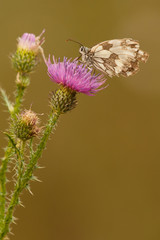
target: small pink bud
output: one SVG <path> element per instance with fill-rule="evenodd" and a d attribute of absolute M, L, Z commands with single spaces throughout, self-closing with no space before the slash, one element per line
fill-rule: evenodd
<path fill-rule="evenodd" d="M 41 40 L 41 37 L 45 31 L 44 29 L 41 34 L 38 36 L 37 37 L 33 34 L 29 33 L 24 33 L 21 38 L 20 36 L 18 39 L 18 49 L 26 50 L 27 51 L 31 51 L 35 53 L 36 55 L 39 50 L 41 45 L 44 43 L 45 39 L 44 36 Z"/>

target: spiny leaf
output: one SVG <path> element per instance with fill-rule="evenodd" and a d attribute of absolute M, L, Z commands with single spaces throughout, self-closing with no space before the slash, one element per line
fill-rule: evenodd
<path fill-rule="evenodd" d="M 12 145 L 16 151 L 17 154 L 20 155 L 20 151 L 19 150 L 16 146 L 16 144 L 11 136 L 6 132 L 4 132 L 4 133 L 9 139 Z"/>
<path fill-rule="evenodd" d="M 37 176 L 32 176 L 31 180 L 34 181 L 42 182 L 40 179 L 39 180 Z"/>
<path fill-rule="evenodd" d="M 29 185 L 27 185 L 26 188 L 32 196 L 34 195 L 32 191 L 31 190 Z"/>
<path fill-rule="evenodd" d="M 12 103 L 10 102 L 6 93 L 1 87 L 0 89 L 0 90 L 2 97 L 3 101 L 4 99 L 5 104 L 7 107 L 10 113 L 12 113 L 14 109 Z"/>

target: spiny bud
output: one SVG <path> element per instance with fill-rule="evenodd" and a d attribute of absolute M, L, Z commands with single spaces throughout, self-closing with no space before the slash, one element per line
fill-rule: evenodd
<path fill-rule="evenodd" d="M 17 49 L 17 51 L 12 56 L 12 61 L 13 67 L 17 72 L 24 73 L 28 73 L 32 71 L 37 64 L 37 58 L 34 52 L 29 52 L 26 50 Z"/>
<path fill-rule="evenodd" d="M 76 96 L 76 92 L 70 89 L 71 88 L 64 87 L 62 86 L 61 88 L 56 91 L 52 93 L 50 104 L 53 109 L 61 114 L 71 110 L 75 107 L 77 103 Z"/>
<path fill-rule="evenodd" d="M 41 45 L 43 44 L 45 39 L 44 38 L 40 39 L 41 36 L 44 32 L 44 30 L 40 35 L 40 36 L 37 37 L 33 34 L 25 33 L 19 38 L 18 39 L 17 51 L 12 55 L 12 63 L 14 68 L 17 72 L 25 74 L 31 72 L 38 62 L 37 59 L 37 55 L 40 49 L 41 49 Z"/>
<path fill-rule="evenodd" d="M 38 127 L 39 123 L 39 117 L 38 119 L 37 114 L 30 110 L 25 110 L 25 111 L 18 115 L 17 120 L 15 124 L 15 133 L 17 137 L 24 141 L 25 141 L 32 138 L 33 137 L 37 136 L 40 132 L 41 130 L 42 129 Z"/>

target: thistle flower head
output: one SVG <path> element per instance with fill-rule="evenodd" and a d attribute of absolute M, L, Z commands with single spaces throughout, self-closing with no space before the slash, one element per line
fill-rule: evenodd
<path fill-rule="evenodd" d="M 15 133 L 17 137 L 24 141 L 25 141 L 32 138 L 33 137 L 37 136 L 40 132 L 41 129 L 38 127 L 39 123 L 39 119 L 37 115 L 37 114 L 30 110 L 26 110 L 17 116 L 17 120 L 15 126 Z"/>
<path fill-rule="evenodd" d="M 29 33 L 25 33 L 20 37 L 18 39 L 18 44 L 17 48 L 22 50 L 31 51 L 35 53 L 35 55 L 38 51 L 41 45 L 44 43 L 45 39 L 44 36 L 41 40 L 41 37 L 45 31 L 44 29 L 41 34 L 38 36 L 37 37 L 33 34 Z"/>
<path fill-rule="evenodd" d="M 89 95 L 93 95 L 97 92 L 105 88 L 106 87 L 101 87 L 105 82 L 106 81 L 103 77 L 103 75 L 98 75 L 92 74 L 92 71 L 88 69 L 85 65 L 81 64 L 78 64 L 78 61 L 74 60 L 75 61 L 68 60 L 64 57 L 63 63 L 62 61 L 61 63 L 59 59 L 58 63 L 53 56 L 53 62 L 52 64 L 49 56 L 48 61 L 46 61 L 46 64 L 48 68 L 48 74 L 52 81 L 53 81 L 64 86 L 65 87 L 69 88 L 74 91 L 82 93 Z"/>
<path fill-rule="evenodd" d="M 38 61 L 37 55 L 39 51 L 43 51 L 41 46 L 44 42 L 45 40 L 44 36 L 42 39 L 41 37 L 44 32 L 44 29 L 41 34 L 37 37 L 34 34 L 26 33 L 23 34 L 22 37 L 18 38 L 18 43 L 17 50 L 12 56 L 12 60 L 13 68 L 18 72 L 22 74 L 22 75 L 30 73 L 34 68 L 37 65 Z"/>

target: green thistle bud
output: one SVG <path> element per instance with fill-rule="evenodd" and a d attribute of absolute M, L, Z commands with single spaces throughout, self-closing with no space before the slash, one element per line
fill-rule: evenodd
<path fill-rule="evenodd" d="M 18 72 L 26 74 L 27 73 L 31 72 L 37 64 L 37 58 L 34 52 L 22 49 L 17 49 L 17 51 L 12 56 L 12 64 L 14 69 Z"/>
<path fill-rule="evenodd" d="M 26 33 L 23 34 L 22 37 L 18 38 L 18 40 L 17 51 L 12 56 L 12 63 L 15 70 L 20 73 L 25 74 L 31 72 L 37 64 L 37 56 L 38 52 L 42 50 L 41 46 L 44 42 L 45 41 L 44 36 L 41 40 L 41 37 L 43 34 L 45 30 L 43 30 L 41 34 L 37 37 L 34 34 Z"/>
<path fill-rule="evenodd" d="M 69 88 L 65 87 L 61 87 L 61 88 L 52 93 L 50 104 L 53 110 L 59 112 L 60 114 L 65 113 L 71 110 L 76 107 L 77 102 L 76 97 L 76 92 Z"/>
<path fill-rule="evenodd" d="M 38 119 L 37 114 L 30 110 L 25 110 L 25 111 L 18 115 L 15 125 L 15 133 L 17 137 L 24 141 L 25 141 L 32 138 L 33 137 L 37 136 L 40 132 L 41 130 L 42 129 L 38 127 L 39 123 L 39 117 Z"/>

